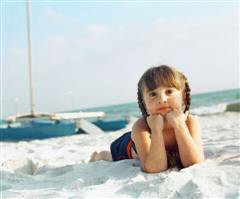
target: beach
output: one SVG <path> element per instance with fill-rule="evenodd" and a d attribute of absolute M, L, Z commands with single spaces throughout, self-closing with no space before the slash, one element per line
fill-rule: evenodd
<path fill-rule="evenodd" d="M 0 198 L 7 199 L 149 199 L 240 199 L 240 99 L 239 64 L 239 1 L 90 1 L 27 1 L 1 1 L 1 69 L 0 151 Z M 156 136 L 158 140 L 152 145 L 150 153 L 146 153 L 148 138 L 134 140 L 138 151 L 141 146 L 147 158 L 143 161 L 147 169 L 151 171 L 165 167 L 164 162 L 156 166 L 153 161 L 165 160 L 163 141 L 169 149 L 177 149 L 176 142 L 180 147 L 182 162 L 202 160 L 202 154 L 198 153 L 199 148 L 193 145 L 198 142 L 197 122 L 186 121 L 193 140 L 188 134 L 186 126 L 182 126 L 179 111 L 165 116 L 169 111 L 182 108 L 187 116 L 187 112 L 199 118 L 205 159 L 201 162 L 182 169 L 172 167 L 160 173 L 147 173 L 142 170 L 139 159 L 127 159 L 113 162 L 103 161 L 89 162 L 92 153 L 110 149 L 111 143 L 125 133 L 130 131 L 138 118 L 151 114 L 156 115 L 150 118 L 148 128 L 157 131 L 162 127 L 162 133 L 169 133 L 173 135 Z M 132 142 L 127 142 L 126 152 L 130 152 Z M 174 133 L 185 133 L 186 136 L 176 136 L 174 141 Z M 141 122 L 136 129 L 147 128 Z M 189 152 L 183 150 L 184 142 Z M 166 118 L 155 117 L 158 113 Z M 168 162 L 174 162 L 167 155 Z"/>
<path fill-rule="evenodd" d="M 208 198 L 239 198 L 240 172 L 239 138 L 240 116 L 238 112 L 221 112 L 198 117 L 201 124 L 205 158 L 204 162 L 179 170 L 176 167 L 157 174 L 149 174 L 142 171 L 138 160 L 126 160 L 115 162 L 100 161 L 96 162 L 88 163 L 92 151 L 109 150 L 109 146 L 112 141 L 125 132 L 131 129 L 134 120 L 124 129 L 118 131 L 96 135 L 91 135 L 81 134 L 72 136 L 30 141 L 10 142 L 1 142 L 1 194 L 2 198 L 97 198 Z"/>

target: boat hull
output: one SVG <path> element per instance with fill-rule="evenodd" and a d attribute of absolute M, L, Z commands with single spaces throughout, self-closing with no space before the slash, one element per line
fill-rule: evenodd
<path fill-rule="evenodd" d="M 103 120 L 99 120 L 92 122 L 93 124 L 97 126 L 104 131 L 114 131 L 119 130 L 125 127 L 126 127 L 126 126 L 128 123 L 128 121 L 123 119 L 119 120 L 112 120 L 108 121 L 106 120 L 107 121 Z"/>
<path fill-rule="evenodd" d="M 64 136 L 71 135 L 75 134 L 76 130 L 76 126 L 74 121 L 54 121 L 36 120 L 32 120 L 30 121 L 29 121 L 18 123 L 20 125 L 14 124 L 10 124 L 6 127 L 4 128 L 0 128 L 0 139 L 1 141 L 10 140 L 19 140 L 44 139 L 54 137 Z"/>

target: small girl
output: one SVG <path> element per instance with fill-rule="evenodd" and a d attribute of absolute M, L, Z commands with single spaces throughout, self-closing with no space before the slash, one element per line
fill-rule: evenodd
<path fill-rule="evenodd" d="M 190 94 L 190 88 L 187 79 L 184 74 L 173 68 L 162 64 L 161 66 L 149 68 L 142 76 L 138 83 L 138 101 L 139 107 L 142 113 L 142 117 L 135 122 L 132 128 L 132 131 L 124 134 L 111 144 L 111 152 L 107 151 L 103 151 L 99 153 L 94 152 L 91 157 L 90 162 L 99 160 L 116 161 L 126 159 L 139 159 L 140 161 L 142 170 L 149 173 L 157 173 L 165 170 L 170 167 L 174 167 L 183 168 L 204 161 L 204 156 L 199 123 L 197 117 L 189 114 L 190 103 L 191 99 Z"/>

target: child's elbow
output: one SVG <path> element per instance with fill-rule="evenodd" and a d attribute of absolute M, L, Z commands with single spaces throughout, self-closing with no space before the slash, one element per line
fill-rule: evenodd
<path fill-rule="evenodd" d="M 167 165 L 159 166 L 144 165 L 142 168 L 143 171 L 147 173 L 159 173 L 167 170 L 168 169 Z"/>
<path fill-rule="evenodd" d="M 203 162 L 205 158 L 204 159 L 204 155 L 201 155 L 201 156 L 195 159 L 193 164 L 197 164 Z"/>
<path fill-rule="evenodd" d="M 204 157 L 199 157 L 201 158 L 198 158 L 190 162 L 183 163 L 183 165 L 185 168 L 193 165 L 196 164 L 203 162 L 205 160 Z"/>

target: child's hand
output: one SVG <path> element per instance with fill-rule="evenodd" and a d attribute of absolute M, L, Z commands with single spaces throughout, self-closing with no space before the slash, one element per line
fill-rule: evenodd
<path fill-rule="evenodd" d="M 153 114 L 155 115 L 151 115 L 147 117 L 147 121 L 149 128 L 153 131 L 157 130 L 158 131 L 162 131 L 163 129 L 164 122 L 164 118 L 159 114 Z"/>
<path fill-rule="evenodd" d="M 188 112 L 184 113 L 181 110 L 177 109 L 173 109 L 173 110 L 169 112 L 166 114 L 166 118 L 168 122 L 173 128 L 178 126 L 184 123 L 185 123 L 185 122 L 187 119 L 189 113 Z"/>

